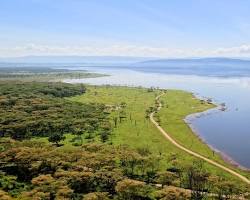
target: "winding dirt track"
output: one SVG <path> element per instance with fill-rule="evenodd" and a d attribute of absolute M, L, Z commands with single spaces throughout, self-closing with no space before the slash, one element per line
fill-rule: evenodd
<path fill-rule="evenodd" d="M 166 139 L 167 139 L 174 145 L 178 148 L 186 152 L 211 164 L 217 167 L 222 169 L 222 170 L 226 171 L 242 180 L 244 182 L 248 184 L 250 184 L 250 180 L 238 173 L 229 168 L 222 165 L 218 163 L 217 162 L 203 156 L 189 149 L 188 149 L 175 141 L 155 120 L 154 117 L 155 112 L 152 112 L 150 115 L 150 119 L 151 121 L 163 135 Z M 162 107 L 162 105 L 159 100 L 161 96 L 162 96 L 166 93 L 162 93 L 156 97 L 156 101 L 158 102 L 158 106 L 157 111 L 161 111 L 160 110 Z"/>

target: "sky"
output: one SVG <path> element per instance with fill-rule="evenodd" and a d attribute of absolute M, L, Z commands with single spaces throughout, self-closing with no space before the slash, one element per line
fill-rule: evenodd
<path fill-rule="evenodd" d="M 11 57 L 33 55 L 61 55 L 102 56 L 106 55 L 119 56 L 168 57 L 201 57 L 216 56 L 239 57 L 250 57 L 250 0 L 2 0 L 0 3 L 0 57 Z"/>

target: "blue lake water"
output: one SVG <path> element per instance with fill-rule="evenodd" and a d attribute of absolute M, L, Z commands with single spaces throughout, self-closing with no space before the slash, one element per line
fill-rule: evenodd
<path fill-rule="evenodd" d="M 226 103 L 227 110 L 224 112 L 220 111 L 216 111 L 211 114 L 196 118 L 191 120 L 191 124 L 199 135 L 205 141 L 211 146 L 233 159 L 234 161 L 247 168 L 250 168 L 250 77 L 243 77 L 239 78 L 235 77 L 231 78 L 222 78 L 187 75 L 180 75 L 168 74 L 163 72 L 159 73 L 150 72 L 136 71 L 129 69 L 101 68 L 82 68 L 96 72 L 109 74 L 112 76 L 86 79 L 68 80 L 68 82 L 79 82 L 99 85 L 104 84 L 124 85 L 131 86 L 158 87 L 168 89 L 180 89 L 189 91 L 201 97 L 211 97 L 217 103 Z"/>

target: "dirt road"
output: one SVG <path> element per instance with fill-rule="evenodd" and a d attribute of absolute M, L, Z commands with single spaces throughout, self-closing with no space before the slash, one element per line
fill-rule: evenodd
<path fill-rule="evenodd" d="M 200 154 L 188 149 L 177 142 L 156 122 L 154 118 L 155 111 L 150 114 L 150 119 L 151 121 L 163 135 L 166 139 L 167 139 L 174 145 L 178 148 L 190 154 L 207 162 L 223 170 L 228 172 L 237 177 L 243 181 L 248 184 L 250 184 L 250 180 L 238 173 L 229 168 L 218 163 L 217 162 L 205 157 Z M 161 111 L 160 110 L 162 107 L 162 105 L 159 100 L 161 96 L 162 96 L 166 93 L 162 93 L 156 97 L 156 101 L 158 102 L 158 106 L 157 111 Z"/>

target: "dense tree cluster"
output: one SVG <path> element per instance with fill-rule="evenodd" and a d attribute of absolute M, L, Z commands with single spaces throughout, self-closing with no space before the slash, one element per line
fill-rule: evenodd
<path fill-rule="evenodd" d="M 0 119 L 0 136 L 9 136 L 14 139 L 26 139 L 35 136 L 51 136 L 50 140 L 55 142 L 60 140 L 62 135 L 66 133 L 81 134 L 91 131 L 90 132 L 102 131 L 101 126 L 108 123 L 107 115 L 104 111 L 106 107 L 104 105 L 84 104 L 69 101 L 62 97 L 84 94 L 86 88 L 82 85 L 74 85 L 62 83 L 27 83 L 5 82 L 0 82 L 0 108 L 1 112 Z M 105 130 L 110 127 L 106 125 Z"/>
<path fill-rule="evenodd" d="M 38 66 L 32 67 L 32 65 L 24 66 L 19 66 L 19 64 L 12 64 L 8 63 L 8 67 L 7 67 L 3 66 L 6 65 L 2 63 L 0 63 L 0 74 L 1 72 L 0 78 L 2 74 L 3 75 L 8 74 L 29 74 L 34 73 L 32 74 L 41 73 L 54 73 L 67 72 L 71 72 L 74 70 L 63 69 L 59 69 L 47 67 L 42 66 L 40 67 Z M 2 66 L 1 64 L 2 64 L 4 65 Z"/>
<path fill-rule="evenodd" d="M 64 79 L 75 79 L 92 77 L 96 77 L 103 76 L 102 74 L 90 73 L 84 70 L 79 70 L 59 69 L 43 67 L 30 67 L 32 66 L 22 67 L 12 66 L 10 67 L 0 67 L 0 80 L 10 80 L 31 81 L 48 81 Z"/>
<path fill-rule="evenodd" d="M 19 98 L 23 97 L 25 98 L 40 97 L 43 95 L 45 95 L 53 97 L 66 97 L 83 94 L 85 92 L 86 88 L 82 84 L 76 85 L 57 82 L 59 83 L 40 82 L 42 83 L 34 82 L 24 82 L 24 83 L 16 81 L 1 81 L 0 84 L 0 94 L 1 96 L 5 96 L 8 98 L 13 97 Z"/>
<path fill-rule="evenodd" d="M 2 189 L 2 195 L 6 195 L 10 194 L 23 199 L 115 199 L 134 200 L 141 199 L 163 199 L 165 195 L 164 192 L 166 188 L 161 192 L 161 188 L 157 188 L 156 184 L 158 179 L 161 175 L 157 173 L 157 168 L 153 163 L 151 155 L 145 154 L 142 155 L 123 146 L 116 147 L 112 146 L 96 144 L 89 144 L 79 147 L 70 149 L 60 148 L 53 146 L 49 146 L 43 143 L 27 141 L 20 142 L 6 139 L 2 144 L 3 149 L 0 155 L 1 161 L 0 170 L 2 171 L 0 185 Z M 175 191 L 175 199 L 178 199 L 179 194 L 183 195 L 182 192 Z M 190 196 L 188 192 L 184 192 L 186 196 Z M 160 193 L 155 195 L 155 190 Z M 148 181 L 148 176 L 150 176 L 150 181 Z M 177 179 L 178 174 L 174 175 Z"/>
<path fill-rule="evenodd" d="M 209 198 L 208 192 L 215 192 L 219 195 L 212 199 L 223 199 L 226 195 L 229 199 L 232 194 L 238 194 L 241 190 L 240 185 L 237 189 L 229 182 L 210 175 L 204 170 L 201 163 L 195 163 L 191 166 L 186 168 L 172 167 L 165 171 L 160 171 L 157 167 L 157 161 L 155 161 L 150 153 L 142 154 L 140 150 L 132 150 L 124 146 L 115 147 L 111 145 L 103 144 L 96 144 L 92 143 L 73 148 L 60 148 L 39 142 L 31 141 L 18 141 L 7 139 L 1 141 L 2 148 L 0 155 L 0 189 L 0 195 L 4 196 L 7 200 L 17 196 L 20 200 L 41 199 L 47 200 L 54 199 L 93 199 L 148 200 L 157 200 L 202 199 Z"/>

